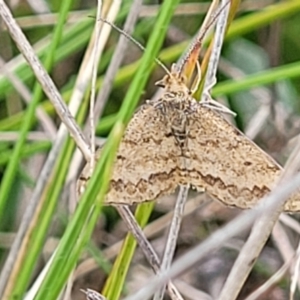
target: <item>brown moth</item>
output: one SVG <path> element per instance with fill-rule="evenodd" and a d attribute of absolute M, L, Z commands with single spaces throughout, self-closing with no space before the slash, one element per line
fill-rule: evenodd
<path fill-rule="evenodd" d="M 185 75 L 188 68 L 195 63 L 199 53 L 203 36 L 206 32 L 209 24 L 189 51 L 182 66 L 177 71 L 175 63 L 165 77 L 155 84 L 165 89 L 158 100 L 150 100 L 140 107 L 129 123 L 120 144 L 115 161 L 110 186 L 105 199 L 106 204 L 131 204 L 154 200 L 164 195 L 173 193 L 179 185 L 190 186 L 200 191 L 204 191 L 214 198 L 229 206 L 235 206 L 243 209 L 252 207 L 275 186 L 282 169 L 275 161 L 229 122 L 213 108 L 198 102 L 193 97 L 193 92 L 188 86 L 188 81 Z M 80 195 L 90 177 L 90 165 L 87 163 L 77 183 L 77 189 Z M 300 211 L 300 194 L 294 194 L 285 205 L 284 210 L 292 212 Z M 101 156 L 101 148 L 96 154 L 96 160 Z"/>
<path fill-rule="evenodd" d="M 190 90 L 187 86 L 185 77 L 176 71 L 174 65 L 171 72 L 156 84 L 163 87 L 164 91 L 161 98 L 156 101 L 149 101 L 140 107 L 129 123 L 118 150 L 108 193 L 105 200 L 106 204 L 134 204 L 156 199 L 161 196 L 173 193 L 178 185 L 189 185 L 201 191 L 205 190 L 209 194 L 226 205 L 242 208 L 251 208 L 274 187 L 282 169 L 276 162 L 255 144 L 214 110 L 203 105 L 193 98 Z M 300 197 L 298 193 L 289 199 L 285 206 L 285 211 L 300 211 Z M 88 179 L 85 175 L 89 169 L 88 163 L 79 179 L 78 186 L 80 190 Z M 101 153 L 101 149 L 97 154 L 97 160 Z"/>

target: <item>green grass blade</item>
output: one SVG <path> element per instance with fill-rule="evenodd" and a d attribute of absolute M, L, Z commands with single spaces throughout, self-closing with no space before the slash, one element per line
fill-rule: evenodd
<path fill-rule="evenodd" d="M 63 148 L 61 155 L 57 158 L 56 166 L 49 182 L 44 188 L 43 198 L 40 201 L 40 209 L 35 216 L 36 219 L 32 219 L 32 223 L 39 225 L 32 228 L 30 228 L 31 232 L 26 243 L 26 249 L 23 248 L 20 254 L 22 253 L 22 260 L 19 264 L 20 269 L 16 277 L 14 282 L 10 282 L 14 287 L 9 295 L 7 295 L 7 299 L 22 299 L 27 288 L 34 268 L 38 260 L 39 255 L 44 243 L 47 232 L 52 219 L 53 214 L 59 199 L 59 195 L 65 179 L 73 153 L 74 147 L 73 141 L 69 140 Z"/>
<path fill-rule="evenodd" d="M 300 65 L 299 61 L 294 63 L 288 64 L 257 73 L 249 75 L 243 79 L 235 80 L 230 80 L 219 83 L 213 90 L 213 96 L 226 95 L 241 91 L 246 90 L 259 86 L 273 83 L 279 81 L 283 79 L 291 79 L 296 77 L 300 77 Z"/>
<path fill-rule="evenodd" d="M 0 190 L 0 219 L 4 212 L 10 191 L 12 187 L 14 180 L 15 175 L 18 167 L 21 155 L 22 149 L 26 140 L 27 134 L 31 127 L 32 122 L 35 117 L 35 111 L 42 94 L 42 91 L 39 85 L 36 85 L 33 98 L 28 107 L 22 126 L 21 126 L 19 138 L 15 146 L 8 165 L 3 176 L 1 185 Z M 61 12 L 59 16 L 59 20 L 54 32 L 53 37 L 53 42 L 49 50 L 45 63 L 45 67 L 48 71 L 50 69 L 53 63 L 53 59 L 58 45 L 62 35 L 63 28 L 72 0 L 67 0 L 69 1 L 64 1 L 61 8 Z"/>
<path fill-rule="evenodd" d="M 104 148 L 102 156 L 96 167 L 95 172 L 90 181 L 74 215 L 62 238 L 53 261 L 36 297 L 36 300 L 46 299 L 56 299 L 77 261 L 83 247 L 90 237 L 92 231 L 101 210 L 101 205 L 108 186 L 112 166 L 117 148 L 125 127 L 131 116 L 142 92 L 150 73 L 149 67 L 152 63 L 154 58 L 158 52 L 162 43 L 174 9 L 177 3 L 176 1 L 166 1 L 163 5 L 156 24 L 148 44 L 140 66 L 134 78 L 118 116 L 118 120 L 111 133 L 107 143 Z M 57 274 L 60 274 L 59 278 L 54 283 L 52 279 L 57 277 Z M 94 202 L 94 208 L 91 213 L 90 207 L 93 207 Z M 83 221 L 87 222 L 85 227 Z"/>
<path fill-rule="evenodd" d="M 230 28 L 226 37 L 226 40 L 240 36 L 248 32 L 254 31 L 254 30 L 268 25 L 277 20 L 283 19 L 295 14 L 300 11 L 300 2 L 297 0 L 289 0 L 291 1 L 286 1 L 267 6 L 266 8 L 262 10 L 244 17 L 240 18 L 233 22 Z"/>
<path fill-rule="evenodd" d="M 45 152 L 49 150 L 51 146 L 51 142 L 49 141 L 45 141 L 41 142 L 38 142 L 26 144 L 23 147 L 20 156 L 20 158 L 24 158 L 29 157 L 36 153 Z M 0 166 L 6 165 L 9 160 L 11 157 L 11 149 L 6 149 L 8 150 L 1 150 L 0 162 Z"/>
<path fill-rule="evenodd" d="M 128 233 L 123 243 L 121 251 L 116 260 L 112 271 L 107 281 L 102 293 L 104 296 L 111 300 L 115 299 L 119 299 L 126 277 L 130 264 L 136 248 L 137 243 L 133 236 L 129 233 Z M 154 202 L 149 203 L 145 203 L 138 206 L 135 215 L 137 221 L 142 229 L 147 223 L 154 206 Z"/>

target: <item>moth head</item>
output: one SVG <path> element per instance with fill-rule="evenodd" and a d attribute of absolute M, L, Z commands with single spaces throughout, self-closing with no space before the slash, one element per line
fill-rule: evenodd
<path fill-rule="evenodd" d="M 186 76 L 185 76 L 179 72 L 175 69 L 176 67 L 174 63 L 172 66 L 171 72 L 163 77 L 163 78 L 155 83 L 155 85 L 165 89 L 166 91 L 170 91 L 174 93 L 180 92 L 190 94 L 190 91 L 186 84 L 187 80 Z"/>

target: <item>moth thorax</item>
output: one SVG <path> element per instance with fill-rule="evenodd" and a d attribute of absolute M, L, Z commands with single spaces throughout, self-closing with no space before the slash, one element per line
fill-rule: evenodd
<path fill-rule="evenodd" d="M 190 91 L 184 82 L 178 81 L 177 78 L 171 78 L 174 80 L 170 80 L 166 86 L 165 87 L 166 91 L 170 91 L 174 94 L 175 94 L 180 98 L 184 98 L 190 95 Z"/>
<path fill-rule="evenodd" d="M 172 127 L 172 132 L 177 144 L 180 148 L 184 148 L 185 144 L 186 146 L 187 131 L 187 127 L 188 121 L 186 115 L 178 115 L 171 121 Z"/>
<path fill-rule="evenodd" d="M 190 95 L 190 89 L 187 87 L 186 82 L 186 77 L 177 73 L 172 73 L 167 75 L 163 77 L 163 79 L 157 82 L 156 81 L 156 85 L 164 88 L 166 92 L 170 92 L 174 94 L 177 94 Z"/>

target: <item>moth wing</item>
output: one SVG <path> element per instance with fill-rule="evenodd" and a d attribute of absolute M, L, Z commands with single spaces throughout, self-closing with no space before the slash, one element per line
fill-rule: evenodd
<path fill-rule="evenodd" d="M 190 159 L 187 160 L 187 180 L 189 180 L 191 185 L 198 189 L 205 189 L 206 192 L 226 205 L 242 208 L 249 208 L 257 204 L 258 200 L 269 192 L 274 186 L 280 175 L 282 169 L 273 159 L 232 125 L 225 120 L 222 116 L 208 108 L 198 105 L 189 120 L 189 128 L 187 145 Z M 288 200 L 284 210 L 291 211 L 300 211 L 300 197 L 298 193 Z"/>
<path fill-rule="evenodd" d="M 109 190 L 106 199 L 106 203 L 113 204 L 132 204 L 156 199 L 161 196 L 174 192 L 179 183 L 179 177 L 178 158 L 181 153 L 179 147 L 175 145 L 175 140 L 168 130 L 165 119 L 160 110 L 155 108 L 151 105 L 146 104 L 141 107 L 132 118 L 125 132 L 118 151 L 115 162 Z"/>

